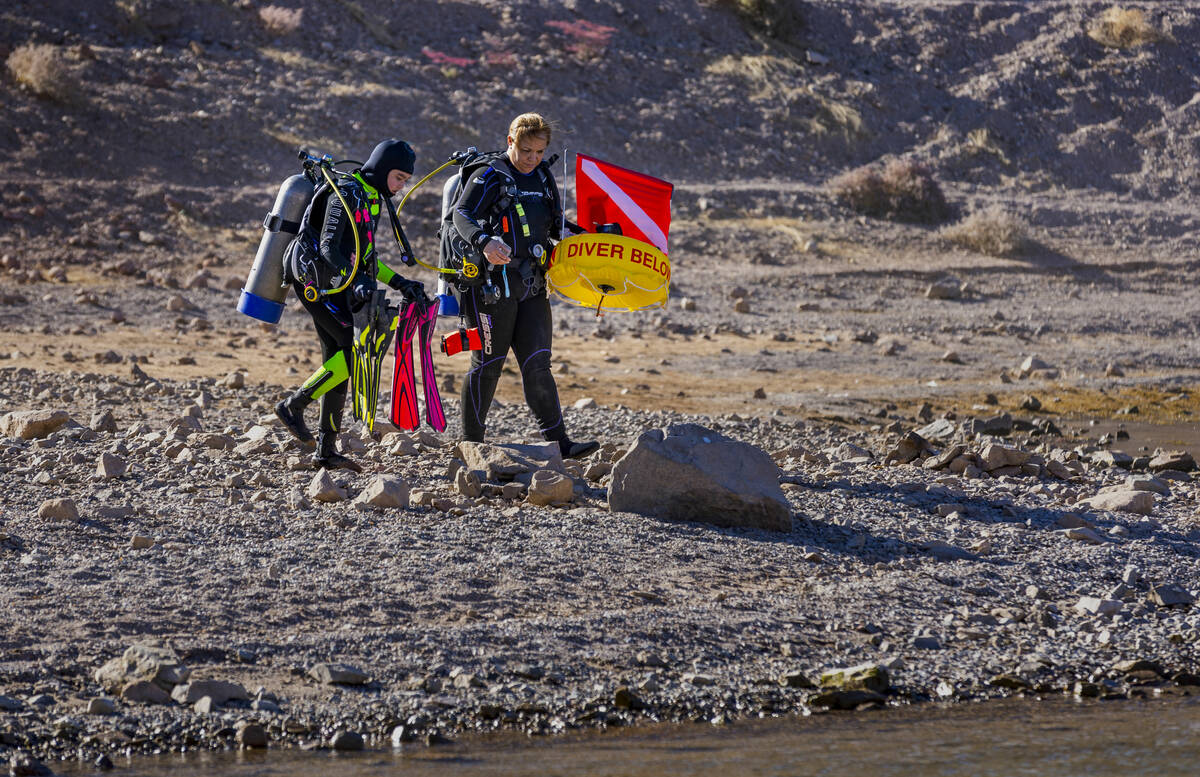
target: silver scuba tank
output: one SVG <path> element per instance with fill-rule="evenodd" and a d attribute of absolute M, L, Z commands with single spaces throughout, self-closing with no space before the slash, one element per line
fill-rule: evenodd
<path fill-rule="evenodd" d="M 264 230 L 254 262 L 238 301 L 238 311 L 266 323 L 276 324 L 281 318 L 288 289 L 284 282 L 283 260 L 287 248 L 300 229 L 301 221 L 316 189 L 309 178 L 300 173 L 287 178 L 281 185 L 273 207 L 264 219 Z"/>
<path fill-rule="evenodd" d="M 438 272 L 437 294 L 439 305 L 439 316 L 459 316 L 459 305 L 453 289 L 445 279 L 445 274 Z M 459 190 L 459 174 L 457 173 L 445 181 L 443 188 L 441 213 L 444 227 L 444 220 L 449 216 Z"/>

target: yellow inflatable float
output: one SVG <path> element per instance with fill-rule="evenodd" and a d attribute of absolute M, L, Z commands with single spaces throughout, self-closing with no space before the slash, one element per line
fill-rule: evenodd
<path fill-rule="evenodd" d="M 671 273 L 670 263 L 666 254 L 649 244 L 626 236 L 606 233 L 585 233 L 571 236 L 559 242 L 553 251 L 546 277 L 549 289 L 564 298 L 583 306 L 595 308 L 598 316 L 602 310 L 630 311 L 666 306 Z"/>

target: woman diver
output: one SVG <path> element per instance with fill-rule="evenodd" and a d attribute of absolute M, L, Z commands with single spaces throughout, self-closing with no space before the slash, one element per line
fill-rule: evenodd
<path fill-rule="evenodd" d="M 468 327 L 477 327 L 483 348 L 472 352 L 471 367 L 464 380 L 461 395 L 462 432 L 464 440 L 483 442 L 487 416 L 509 349 L 517 356 L 526 401 L 537 421 L 544 440 L 557 442 L 563 457 L 580 458 L 600 447 L 595 441 L 572 442 L 568 436 L 551 367 L 552 319 L 544 275 L 554 237 L 558 237 L 564 217 L 557 185 L 543 157 L 551 139 L 552 128 L 540 114 L 528 113 L 516 117 L 508 129 L 506 151 L 495 155 L 466 181 L 453 214 L 453 226 L 460 236 L 487 260 L 487 277 L 501 276 L 490 284 L 463 289 L 459 307 Z"/>

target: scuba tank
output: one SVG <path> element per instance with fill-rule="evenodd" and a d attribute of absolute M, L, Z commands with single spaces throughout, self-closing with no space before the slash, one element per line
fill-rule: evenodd
<path fill-rule="evenodd" d="M 443 273 L 439 273 L 437 285 L 437 294 L 439 302 L 439 316 L 455 316 L 459 314 L 459 305 L 453 289 Z M 460 177 L 457 173 L 447 179 L 443 187 L 441 215 L 444 222 L 449 215 L 460 190 Z"/>
<path fill-rule="evenodd" d="M 311 175 L 298 174 L 288 177 L 281 185 L 272 210 L 264 218 L 263 233 L 254 262 L 238 302 L 237 311 L 264 322 L 273 324 L 280 321 L 289 287 L 285 284 L 283 262 L 285 252 L 300 229 L 301 220 L 316 190 L 316 184 Z"/>

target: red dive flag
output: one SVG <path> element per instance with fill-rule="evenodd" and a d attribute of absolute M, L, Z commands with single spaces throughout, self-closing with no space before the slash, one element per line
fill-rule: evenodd
<path fill-rule="evenodd" d="M 671 219 L 670 206 L 673 184 L 659 179 L 581 154 L 576 154 L 576 194 L 578 222 L 585 230 L 594 231 L 600 224 L 619 223 L 624 235 L 653 245 L 666 254 L 668 233 Z"/>

